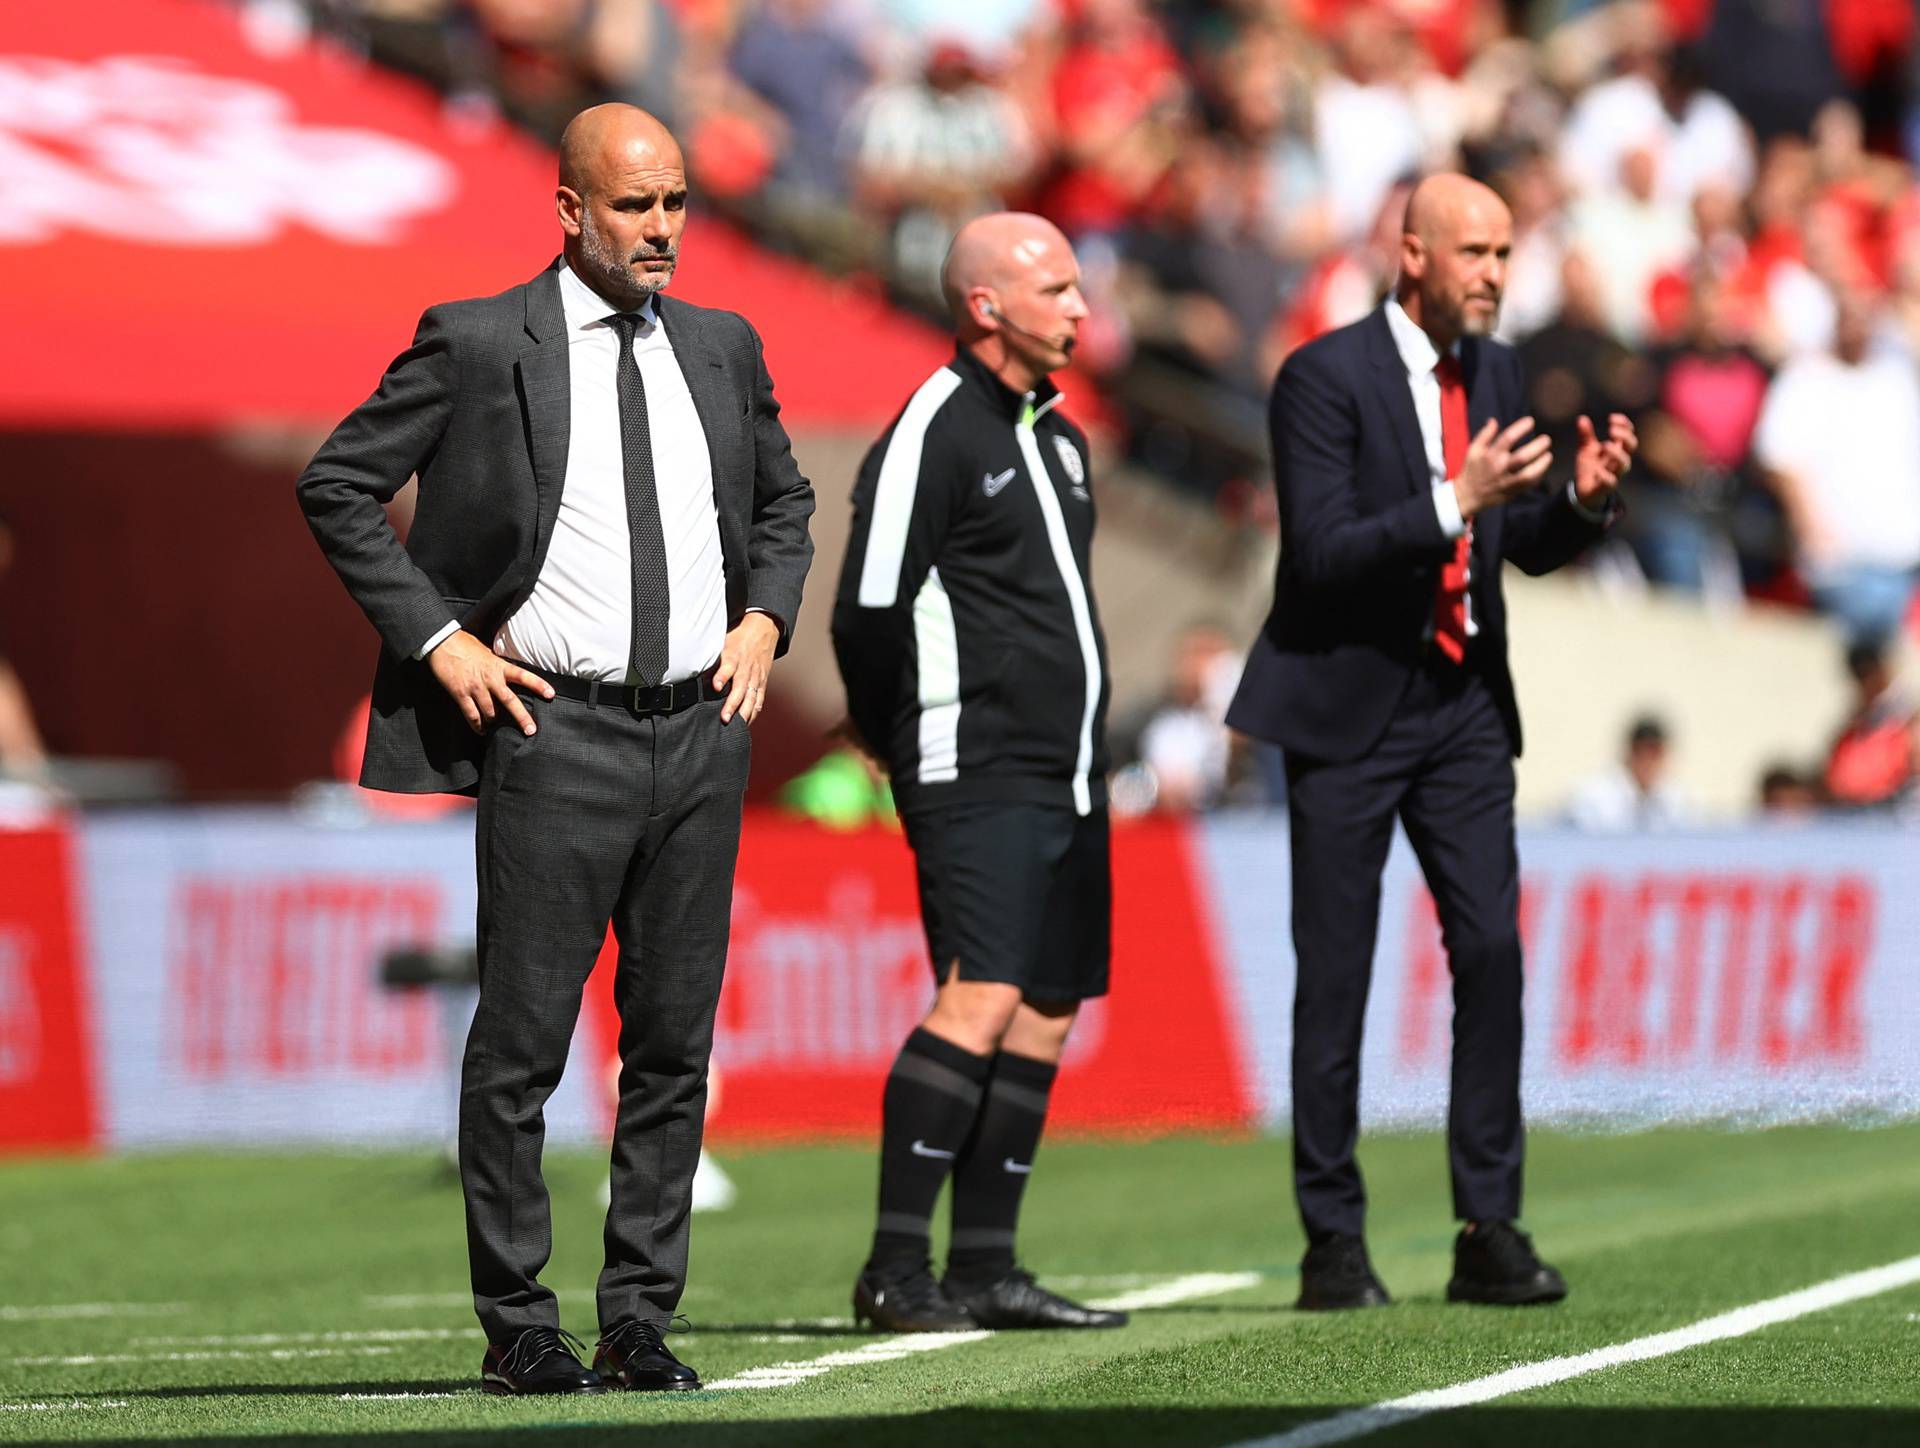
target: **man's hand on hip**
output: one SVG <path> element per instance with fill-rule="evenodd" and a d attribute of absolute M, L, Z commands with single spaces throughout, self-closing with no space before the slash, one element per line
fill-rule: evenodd
<path fill-rule="evenodd" d="M 463 630 L 453 633 L 427 655 L 427 663 L 441 686 L 449 693 L 475 733 L 482 733 L 495 718 L 503 707 L 526 736 L 536 733 L 536 724 L 511 686 L 517 683 L 550 700 L 555 693 L 543 678 L 518 665 L 500 657 L 473 635 Z"/>
<path fill-rule="evenodd" d="M 726 635 L 718 666 L 713 677 L 714 687 L 729 689 L 721 713 L 722 723 L 730 723 L 736 712 L 750 726 L 763 708 L 766 689 L 780 632 L 779 626 L 773 618 L 764 613 L 750 612 Z"/>
<path fill-rule="evenodd" d="M 1453 481 L 1455 496 L 1462 517 L 1469 518 L 1489 507 L 1505 503 L 1530 491 L 1551 465 L 1550 438 L 1543 434 L 1527 440 L 1535 425 L 1532 417 L 1522 418 L 1503 429 L 1491 418 L 1473 438 L 1458 476 Z"/>

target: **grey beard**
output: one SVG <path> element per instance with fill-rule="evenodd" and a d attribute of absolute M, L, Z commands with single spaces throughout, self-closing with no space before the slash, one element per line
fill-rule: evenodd
<path fill-rule="evenodd" d="M 629 266 L 604 247 L 598 237 L 589 230 L 582 229 L 582 255 L 594 274 L 595 289 L 609 300 L 622 304 L 622 310 L 635 310 L 649 298 L 667 285 L 672 275 L 672 267 L 663 274 L 637 276 Z M 677 256 L 670 253 L 666 259 L 677 264 Z"/>
<path fill-rule="evenodd" d="M 1482 337 L 1494 335 L 1498 328 L 1499 316 L 1497 308 L 1483 323 L 1476 317 L 1462 317 L 1461 332 L 1464 336 Z"/>

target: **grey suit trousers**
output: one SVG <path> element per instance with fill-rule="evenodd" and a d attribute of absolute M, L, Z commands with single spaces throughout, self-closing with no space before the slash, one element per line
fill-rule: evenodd
<path fill-rule="evenodd" d="M 714 1018 L 727 950 L 732 884 L 751 747 L 745 722 L 720 723 L 720 703 L 707 701 L 670 716 L 636 716 L 619 706 L 523 696 L 539 727 L 531 738 L 505 723 L 487 739 L 477 808 L 479 1002 L 465 1052 L 460 1105 L 459 1150 L 475 1307 L 490 1342 L 507 1343 L 529 1326 L 558 1326 L 558 1301 L 538 1279 L 552 1248 L 549 1201 L 541 1173 L 545 1104 L 561 1078 L 586 982 L 611 924 L 620 948 L 616 981 L 621 1069 L 598 1308 L 603 1331 L 633 1317 L 664 1324 L 678 1307 L 686 1272 L 691 1181 L 700 1148 Z"/>

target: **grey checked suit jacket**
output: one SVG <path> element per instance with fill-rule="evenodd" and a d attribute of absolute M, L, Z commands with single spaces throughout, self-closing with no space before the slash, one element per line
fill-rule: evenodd
<path fill-rule="evenodd" d="M 423 313 L 413 344 L 390 365 L 373 395 L 336 427 L 297 481 L 299 503 L 325 555 L 382 638 L 361 784 L 397 793 L 476 792 L 483 743 L 414 652 L 451 620 L 487 642 L 530 593 L 541 568 L 557 515 L 567 464 L 571 403 L 568 344 L 556 264 L 532 280 L 493 297 L 440 304 Z M 731 628 L 749 607 L 766 610 L 782 625 L 778 651 L 788 648 L 812 551 L 808 530 L 814 493 L 794 461 L 756 332 L 735 313 L 697 307 L 662 294 L 657 305 L 708 440 Z M 404 547 L 389 526 L 382 507 L 417 472 L 420 482 L 414 520 Z"/>

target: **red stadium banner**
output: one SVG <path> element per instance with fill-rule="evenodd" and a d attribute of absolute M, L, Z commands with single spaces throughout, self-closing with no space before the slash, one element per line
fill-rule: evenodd
<path fill-rule="evenodd" d="M 919 915 L 911 853 L 898 833 L 876 830 L 849 834 L 756 814 L 745 831 L 735 890 L 733 934 L 713 1053 L 719 1088 L 708 1131 L 717 1140 L 864 1136 L 876 1130 L 883 1080 L 901 1044 L 932 1003 L 932 971 Z M 1056 1092 L 1052 1123 L 1065 1130 L 1145 1132 L 1246 1127 L 1256 1111 L 1226 1007 L 1222 970 L 1185 826 L 1156 820 L 1118 828 L 1113 857 L 1115 897 L 1113 993 L 1082 1010 Z M 589 992 L 597 1040 L 610 1072 L 616 1026 L 611 1009 L 611 941 Z"/>
<path fill-rule="evenodd" d="M 9 4 L 0 41 L 0 269 L 16 283 L 0 289 L 0 335 L 34 341 L 0 351 L 0 425 L 177 431 L 253 423 L 329 425 L 365 397 L 428 304 L 495 293 L 533 276 L 559 249 L 553 152 L 505 126 L 460 125 L 432 90 L 319 42 L 282 49 L 250 43 L 239 6 L 200 0 L 93 0 L 84 4 Z M 939 331 L 888 306 L 871 284 L 838 281 L 770 251 L 701 210 L 698 194 L 674 295 L 743 312 L 760 331 L 788 418 L 803 425 L 877 428 L 951 349 Z"/>
<path fill-rule="evenodd" d="M 0 830 L 0 1151 L 84 1148 L 96 1142 L 97 1118 L 71 860 L 73 844 L 64 828 L 13 832 Z"/>

